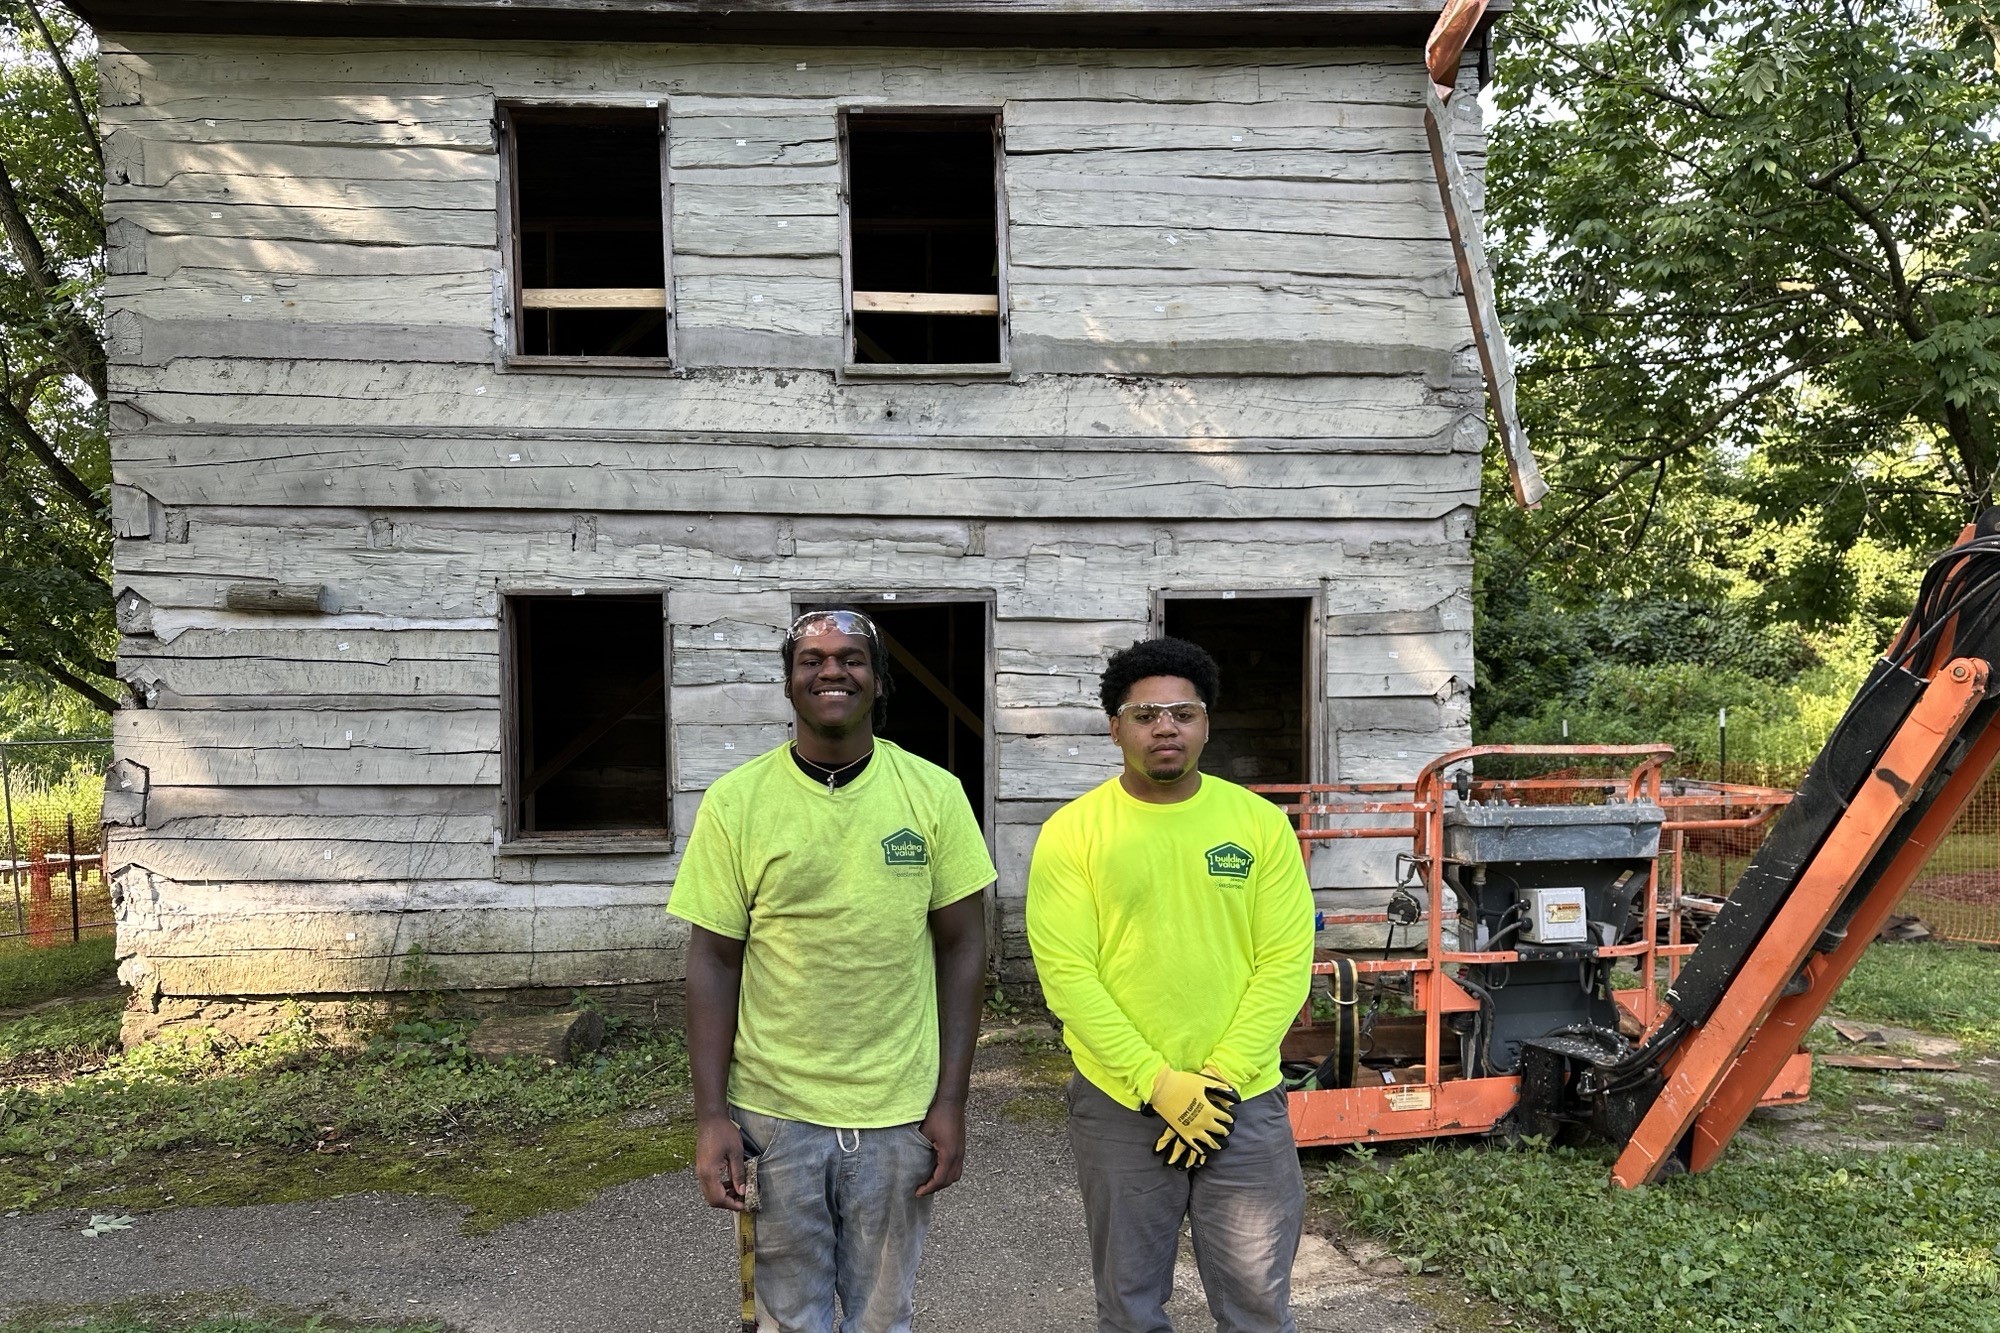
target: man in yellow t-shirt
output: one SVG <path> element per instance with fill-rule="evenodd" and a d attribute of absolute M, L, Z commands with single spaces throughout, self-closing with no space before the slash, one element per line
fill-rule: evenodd
<path fill-rule="evenodd" d="M 1064 806 L 1044 825 L 1033 854 L 1027 894 L 1028 934 L 1040 981 L 1077 1068 L 1069 1087 L 1069 1134 L 1087 1214 L 1100 1333 L 1163 1333 L 1182 1221 L 1190 1221 L 1195 1257 L 1212 1314 L 1223 1333 L 1292 1333 L 1288 1282 L 1303 1222 L 1303 1184 L 1278 1068 L 1280 1040 L 1308 996 L 1314 937 L 1313 901 L 1290 822 L 1271 801 L 1197 769 L 1220 679 L 1214 660 L 1196 644 L 1165 637 L 1133 644 L 1108 662 L 1099 691 L 1125 764 L 1121 774 Z"/>
<path fill-rule="evenodd" d="M 983 891 L 997 876 L 959 780 L 874 734 L 888 690 L 880 633 L 861 612 L 838 609 L 799 616 L 784 640 L 785 690 L 797 716 L 797 739 L 720 777 L 705 793 L 667 907 L 691 926 L 687 968 L 689 1050 L 697 1121 L 696 1174 L 710 1206 L 743 1210 L 747 1155 L 757 1161 L 756 1285 L 760 1331 L 831 1333 L 838 1301 L 844 1331 L 905 1333 L 933 1194 L 960 1179 L 964 1148 L 964 1115 L 985 965 Z"/>

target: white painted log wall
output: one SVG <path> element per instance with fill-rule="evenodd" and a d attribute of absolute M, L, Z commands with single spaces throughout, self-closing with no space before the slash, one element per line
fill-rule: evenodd
<path fill-rule="evenodd" d="M 572 985 L 678 978 L 686 935 L 661 912 L 676 858 L 663 852 L 520 855 L 495 851 L 500 771 L 498 596 L 513 589 L 659 590 L 669 595 L 676 824 L 684 834 L 708 782 L 787 733 L 774 651 L 795 599 L 840 592 L 965 590 L 993 597 L 1001 954 L 1018 975 L 1024 869 L 1040 819 L 1114 769 L 1094 695 L 1104 659 L 1146 631 L 1155 590 L 1322 590 L 1329 777 L 1400 778 L 1468 734 L 1470 534 L 1484 435 L 1476 374 L 1424 147 L 1416 52 L 912 52 L 105 37 L 103 62 L 114 438 L 123 673 L 152 705 L 118 718 L 119 755 L 148 766 L 146 825 L 112 834 L 129 977 L 171 995 L 395 989 L 412 946 L 453 986 Z M 671 376 L 534 375 L 495 367 L 495 98 L 660 100 L 668 109 L 679 371 Z M 974 384 L 842 383 L 836 113 L 841 105 L 993 105 L 1006 124 L 1012 381 Z M 277 617 L 224 610 L 231 585 L 278 578 L 327 586 L 323 613 Z M 1384 882 L 1386 843 L 1320 852 L 1313 878 L 1331 892 Z M 1479 144 L 1470 97 L 1460 142 Z"/>

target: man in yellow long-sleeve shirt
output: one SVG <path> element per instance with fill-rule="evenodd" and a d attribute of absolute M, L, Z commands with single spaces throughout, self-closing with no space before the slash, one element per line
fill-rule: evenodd
<path fill-rule="evenodd" d="M 1169 1333 L 1168 1302 L 1181 1222 L 1190 1220 L 1196 1260 L 1214 1319 L 1222 1333 L 1292 1333 L 1288 1280 L 1303 1221 L 1303 1185 L 1278 1068 L 1280 1040 L 1309 994 L 1314 906 L 1290 823 L 1271 801 L 1197 770 L 1220 680 L 1216 664 L 1200 646 L 1168 638 L 1135 643 L 1108 662 L 1100 692 L 1125 763 L 1121 774 L 1060 809 L 1041 830 L 1029 874 L 1028 934 L 1047 1003 L 1060 1020 L 1078 1072 L 1069 1086 L 1069 1133 L 1087 1213 L 1100 1333 Z"/>

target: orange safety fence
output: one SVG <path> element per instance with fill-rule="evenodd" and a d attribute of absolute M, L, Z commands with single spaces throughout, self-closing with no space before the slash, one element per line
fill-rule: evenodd
<path fill-rule="evenodd" d="M 1937 939 L 2000 946 L 2000 774 L 1988 775 L 1955 825 L 1938 846 L 1903 898 L 1899 913 L 1918 918 Z"/>

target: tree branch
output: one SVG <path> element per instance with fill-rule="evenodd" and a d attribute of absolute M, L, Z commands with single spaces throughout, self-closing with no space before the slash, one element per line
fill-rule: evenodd
<path fill-rule="evenodd" d="M 0 159 L 0 225 L 20 260 L 31 283 L 46 297 L 52 285 L 47 272 L 47 256 L 40 239 L 26 218 L 4 159 Z"/>
<path fill-rule="evenodd" d="M 39 658 L 26 657 L 21 660 L 50 676 L 85 699 L 100 710 L 108 714 L 118 712 L 119 703 L 86 680 L 57 663 Z"/>
<path fill-rule="evenodd" d="M 20 651 L 16 646 L 0 645 L 0 660 L 17 661 L 30 666 L 50 676 L 85 699 L 103 712 L 114 713 L 120 708 L 119 703 L 61 662 Z M 115 678 L 115 664 L 93 660 L 88 669 L 108 678 Z"/>
<path fill-rule="evenodd" d="M 82 131 L 101 169 L 106 165 L 102 143 L 88 113 L 84 100 L 59 44 L 55 41 L 34 0 L 24 0 L 25 6 L 53 59 L 60 77 L 67 90 Z"/>
<path fill-rule="evenodd" d="M 1663 447 L 1629 458 L 1608 483 L 1576 492 L 1585 497 L 1548 531 L 1544 539 L 1528 554 L 1537 559 L 1560 536 L 1584 520 L 1594 508 L 1622 488 L 1630 479 L 1651 468 L 1663 468 L 1666 462 L 1697 447 L 1709 434 L 1744 406 L 1773 390 L 1795 375 L 1836 361 L 1838 354 L 1828 349 L 1817 356 L 1803 357 L 1747 385 Z"/>
<path fill-rule="evenodd" d="M 97 496 L 58 454 L 51 443 L 41 435 L 30 418 L 5 395 L 0 393 L 0 420 L 35 456 L 51 474 L 59 487 L 94 516 L 101 507 Z"/>

